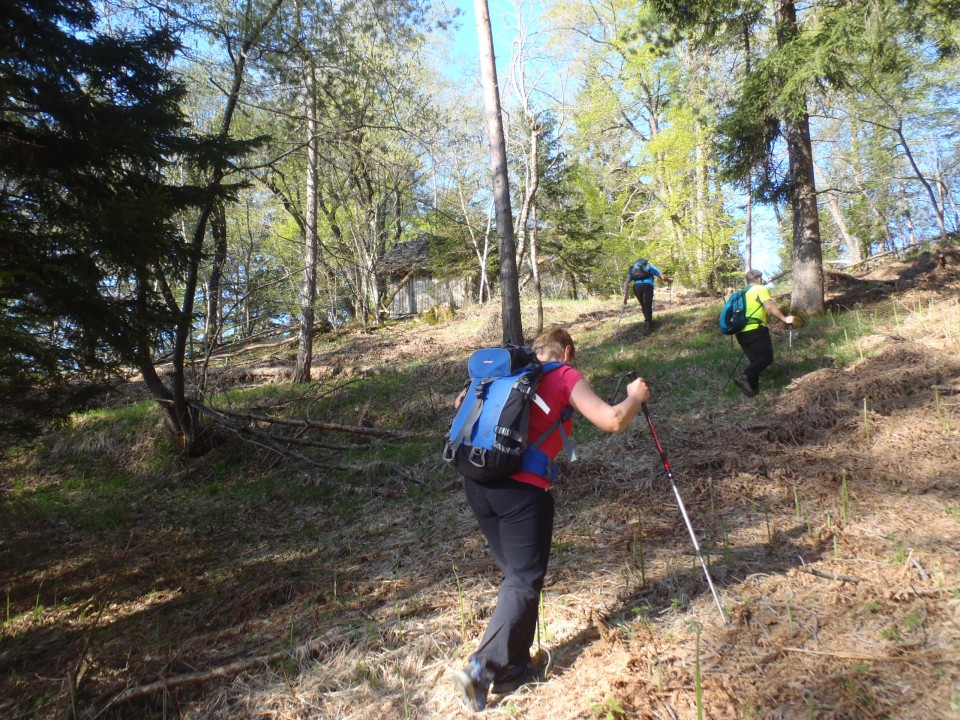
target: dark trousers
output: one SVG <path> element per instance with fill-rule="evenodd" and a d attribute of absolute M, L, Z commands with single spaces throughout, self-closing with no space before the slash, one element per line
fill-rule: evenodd
<path fill-rule="evenodd" d="M 652 324 L 652 313 L 654 290 L 654 286 L 649 283 L 642 282 L 638 283 L 634 283 L 633 287 L 634 293 L 641 306 L 645 322 L 648 324 Z"/>
<path fill-rule="evenodd" d="M 765 325 L 758 328 L 741 332 L 736 335 L 737 340 L 744 352 L 749 362 L 744 374 L 754 391 L 759 391 L 759 377 L 762 371 L 773 363 L 774 357 L 772 341 L 769 330 Z"/>
<path fill-rule="evenodd" d="M 508 478 L 494 483 L 479 483 L 465 478 L 467 498 L 503 576 L 496 607 L 474 657 L 491 678 L 500 679 L 509 667 L 527 667 L 530 663 L 530 648 L 534 640 L 538 617 L 540 595 L 544 582 L 551 546 L 554 517 L 554 501 L 550 492 Z"/>

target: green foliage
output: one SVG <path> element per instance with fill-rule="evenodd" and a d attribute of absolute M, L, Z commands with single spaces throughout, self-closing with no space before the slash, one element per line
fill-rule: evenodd
<path fill-rule="evenodd" d="M 160 292 L 160 273 L 183 267 L 190 255 L 173 222 L 174 213 L 206 198 L 204 190 L 170 183 L 164 173 L 175 159 L 188 152 L 196 163 L 209 159 L 202 146 L 189 138 L 179 107 L 185 88 L 168 70 L 168 62 L 178 47 L 168 31 L 144 32 L 119 39 L 98 34 L 92 4 L 55 1 L 51 3 L 23 2 L 12 8 L 5 29 L 10 42 L 0 54 L 0 80 L 7 102 L 19 111 L 5 114 L 0 125 L 0 268 L 0 344 L 9 349 L 0 365 L 0 401 L 7 409 L 1 427 L 23 423 L 23 412 L 38 410 L 32 390 L 43 394 L 77 371 L 93 375 L 149 352 L 170 313 Z M 62 414 L 69 406 L 53 406 Z"/>
<path fill-rule="evenodd" d="M 602 702 L 592 703 L 590 707 L 590 711 L 593 716 L 602 720 L 620 720 L 626 717 L 626 712 L 618 700 L 614 698 L 610 698 Z"/>
<path fill-rule="evenodd" d="M 620 10 L 607 7 L 592 20 L 595 34 L 604 38 L 587 57 L 584 83 L 575 106 L 576 133 L 572 141 L 579 163 L 587 169 L 598 191 L 584 208 L 595 227 L 604 228 L 605 263 L 601 267 L 614 293 L 621 291 L 626 268 L 638 255 L 649 257 L 664 271 L 695 287 L 711 289 L 725 283 L 727 276 L 739 269 L 734 236 L 735 226 L 724 207 L 729 201 L 717 180 L 711 127 L 715 109 L 702 79 L 713 70 L 707 60 L 661 53 L 663 38 L 653 33 L 648 6 Z M 618 29 L 632 24 L 636 30 L 622 34 Z"/>
<path fill-rule="evenodd" d="M 591 290 L 597 290 L 605 280 L 598 276 L 597 270 L 601 267 L 603 255 L 603 227 L 588 213 L 588 206 L 594 185 L 590 180 L 585 168 L 576 163 L 563 163 L 555 172 L 542 180 L 540 192 L 543 202 L 540 254 L 547 259 L 547 268 L 552 269 L 558 274 L 573 279 L 573 289 L 579 283 Z"/>

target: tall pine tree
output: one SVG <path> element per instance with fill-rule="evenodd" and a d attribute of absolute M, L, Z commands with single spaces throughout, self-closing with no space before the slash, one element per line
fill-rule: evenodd
<path fill-rule="evenodd" d="M 170 185 L 164 172 L 175 157 L 200 157 L 200 146 L 187 136 L 179 105 L 185 90 L 165 67 L 178 44 L 165 30 L 118 38 L 98 34 L 94 7 L 84 0 L 25 0 L 0 6 L 0 238 L 0 345 L 9 350 L 0 357 L 0 402 L 8 409 L 4 421 L 9 428 L 24 428 L 39 406 L 52 410 L 51 393 L 62 397 L 68 379 L 99 374 L 151 352 L 170 315 L 163 275 L 190 261 L 189 254 L 171 219 L 177 211 L 205 198 L 198 188 Z"/>

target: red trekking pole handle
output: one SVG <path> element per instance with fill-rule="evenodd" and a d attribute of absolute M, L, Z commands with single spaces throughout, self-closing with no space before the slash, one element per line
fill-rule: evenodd
<path fill-rule="evenodd" d="M 668 477 L 672 483 L 673 477 L 665 452 L 651 418 L 645 401 L 641 406 L 656 447 Z"/>

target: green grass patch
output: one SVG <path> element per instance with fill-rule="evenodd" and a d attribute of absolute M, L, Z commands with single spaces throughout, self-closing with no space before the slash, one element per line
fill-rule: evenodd
<path fill-rule="evenodd" d="M 262 503 L 333 504 L 344 517 L 356 508 L 339 499 L 338 484 L 348 482 L 352 487 L 388 483 L 415 469 L 417 482 L 403 485 L 411 492 L 427 498 L 456 478 L 439 458 L 441 439 L 454 413 L 451 401 L 467 373 L 434 376 L 410 365 L 391 371 L 331 379 L 308 385 L 274 383 L 251 389 L 235 389 L 213 399 L 213 405 L 243 412 L 412 433 L 412 437 L 389 441 L 326 431 L 321 439 L 332 444 L 363 446 L 343 451 L 316 451 L 333 462 L 370 470 L 361 472 L 311 474 L 310 482 L 282 467 L 267 469 L 274 456 L 268 450 L 230 438 L 199 462 L 185 463 L 164 441 L 162 412 L 154 401 L 145 401 L 122 408 L 95 410 L 73 416 L 70 425 L 30 446 L 5 454 L 12 488 L 3 512 L 37 523 L 63 518 L 88 530 L 123 529 L 137 522 L 137 508 L 144 502 L 157 503 L 173 524 L 203 519 L 227 523 L 244 508 Z M 650 336 L 612 337 L 616 314 L 611 311 L 574 337 L 578 345 L 577 365 L 603 399 L 618 401 L 625 395 L 625 380 L 612 398 L 619 376 L 631 369 L 646 378 L 652 390 L 650 409 L 669 451 L 669 418 L 692 413 L 702 416 L 736 409 L 744 401 L 732 382 L 720 393 L 742 354 L 735 340 L 717 331 L 719 304 L 678 310 L 663 307 L 657 315 L 658 326 Z M 904 320 L 892 306 L 870 313 L 850 312 L 809 319 L 794 332 L 792 351 L 786 347 L 786 333 L 779 327 L 774 339 L 776 361 L 764 374 L 764 391 L 774 391 L 799 375 L 829 365 L 842 366 L 868 355 L 859 340 Z M 591 318 L 598 305 L 564 299 L 545 302 L 546 317 Z M 587 444 L 604 435 L 588 422 L 578 421 L 574 443 Z M 345 335 L 322 341 L 321 353 L 352 345 L 359 339 Z M 952 518 L 960 518 L 956 505 L 944 507 Z M 385 340 L 404 328 L 384 328 Z M 634 311 L 629 319 L 634 327 L 639 316 Z"/>

